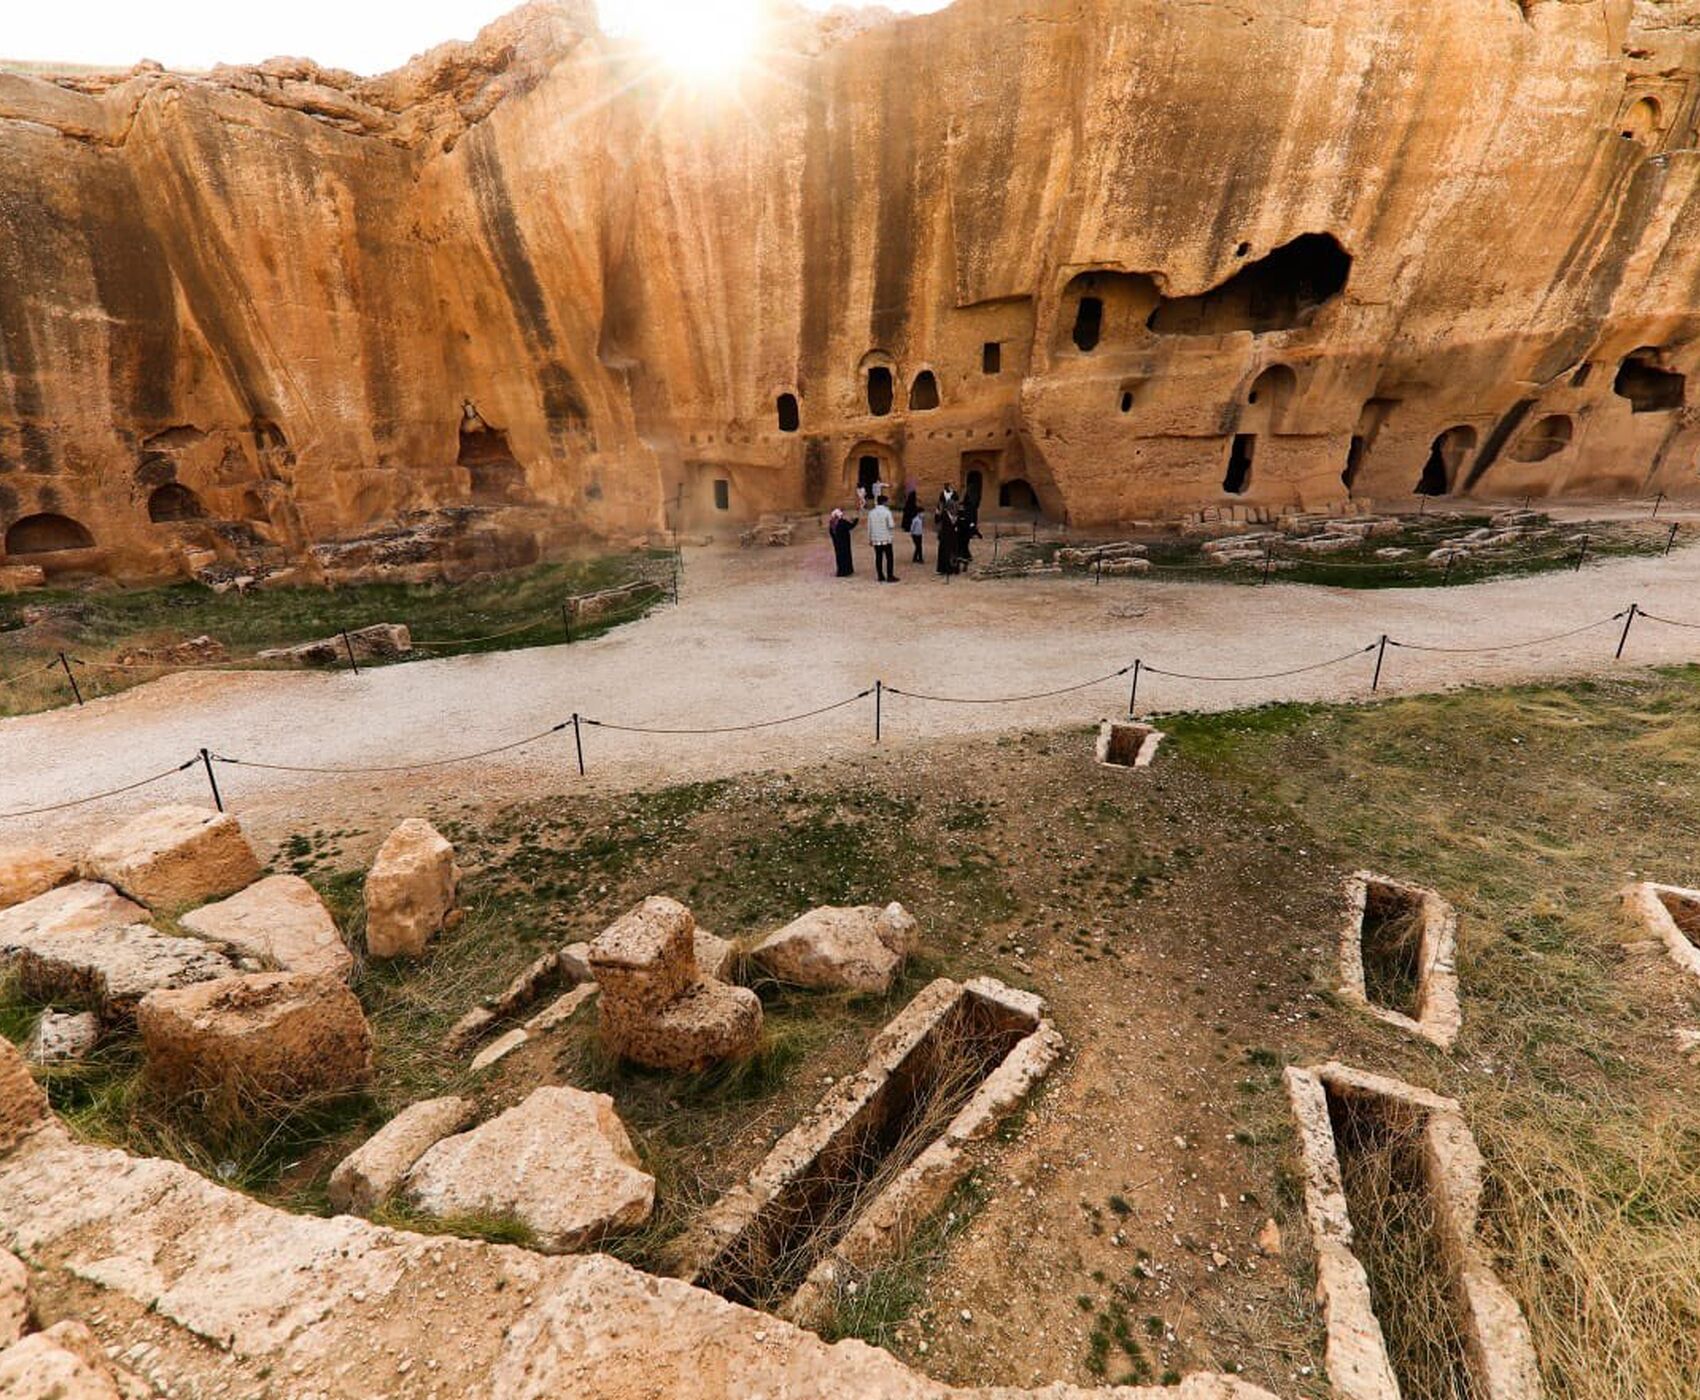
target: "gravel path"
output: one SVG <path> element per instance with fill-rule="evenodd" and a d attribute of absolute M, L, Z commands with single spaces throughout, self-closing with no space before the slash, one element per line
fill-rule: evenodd
<path fill-rule="evenodd" d="M 1133 662 L 1198 676 L 1284 671 L 1366 647 L 1385 631 L 1406 642 L 1459 647 L 1518 641 L 1601 622 L 1571 639 L 1484 655 L 1390 650 L 1380 688 L 1392 693 L 1610 670 L 1620 625 L 1603 621 L 1635 600 L 1652 613 L 1700 622 L 1700 548 L 1461 588 L 1367 592 L 1282 584 L 1265 587 L 1117 580 L 946 581 L 914 566 L 891 588 L 867 576 L 835 581 L 824 543 L 750 553 L 719 546 L 687 550 L 683 603 L 590 642 L 341 673 L 185 672 L 86 706 L 0 721 L 0 814 L 61 802 L 133 782 L 181 763 L 200 750 L 273 764 L 340 767 L 417 763 L 502 745 L 580 714 L 626 725 L 699 728 L 744 725 L 841 701 L 881 680 L 900 689 L 957 696 L 1035 694 L 1103 675 Z M 797 725 L 706 736 L 583 731 L 591 785 L 625 787 L 700 779 L 860 750 L 872 761 L 900 761 L 905 746 L 939 737 L 1082 724 L 1126 709 L 1126 677 L 1083 691 L 1011 705 L 936 704 L 887 695 L 883 745 L 875 759 L 871 698 Z M 225 799 L 263 840 L 300 830 L 377 820 L 404 808 L 470 806 L 577 786 L 571 730 L 475 763 L 419 772 L 336 776 L 220 766 Z M 1366 697 L 1375 658 L 1368 654 L 1337 666 L 1268 681 L 1223 683 L 1144 676 L 1140 709 L 1221 709 L 1274 699 L 1324 700 Z M 0 841 L 73 835 L 162 800 L 206 800 L 205 776 L 197 767 L 135 792 L 60 813 L 0 821 Z M 1638 621 L 1623 665 L 1682 661 L 1700 656 L 1700 633 Z"/>

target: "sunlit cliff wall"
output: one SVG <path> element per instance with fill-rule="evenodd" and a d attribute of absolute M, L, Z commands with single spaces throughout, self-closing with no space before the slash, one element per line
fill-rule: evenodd
<path fill-rule="evenodd" d="M 246 531 L 294 550 L 422 507 L 466 502 L 546 507 L 588 535 L 638 532 L 684 518 L 737 517 L 841 501 L 864 467 L 929 494 L 976 471 L 988 494 L 1084 525 L 1175 513 L 1205 504 L 1326 507 L 1353 494 L 1389 505 L 1422 490 L 1504 497 L 1696 492 L 1700 237 L 1695 126 L 1700 0 L 1448 0 L 1367 4 L 1360 0 L 961 0 L 931 17 L 817 20 L 780 12 L 760 65 L 724 85 L 685 90 L 597 33 L 588 5 L 537 5 L 391 75 L 366 81 L 294 60 L 194 77 L 149 70 L 110 80 L 0 76 L 0 517 L 9 561 L 163 572 L 206 530 Z"/>

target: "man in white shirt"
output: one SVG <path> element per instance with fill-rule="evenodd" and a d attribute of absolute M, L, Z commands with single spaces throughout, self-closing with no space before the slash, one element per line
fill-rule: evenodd
<path fill-rule="evenodd" d="M 895 521 L 886 495 L 882 493 L 877 497 L 877 506 L 867 515 L 869 538 L 874 549 L 877 581 L 882 582 L 898 582 L 894 570 L 894 551 Z"/>

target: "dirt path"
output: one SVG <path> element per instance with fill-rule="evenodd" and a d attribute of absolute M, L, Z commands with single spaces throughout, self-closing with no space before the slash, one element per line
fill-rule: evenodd
<path fill-rule="evenodd" d="M 1389 693 L 1609 670 L 1620 626 L 1604 622 L 1632 601 L 1667 617 L 1700 620 L 1700 549 L 1464 588 L 1358 591 L 1299 586 L 1041 579 L 950 583 L 913 566 L 896 587 L 832 579 L 825 544 L 783 551 L 688 550 L 683 603 L 588 643 L 422 662 L 349 674 L 183 673 L 84 707 L 0 721 L 0 813 L 42 806 L 129 784 L 191 758 L 199 749 L 267 763 L 338 768 L 419 763 L 507 743 L 580 714 L 628 725 L 697 728 L 743 725 L 840 701 L 874 684 L 960 697 L 1048 692 L 1142 660 L 1165 670 L 1208 676 L 1279 672 L 1363 648 L 1385 631 L 1408 642 L 1460 647 L 1519 641 L 1600 621 L 1580 636 L 1520 650 L 1479 655 L 1390 650 L 1380 688 Z M 571 730 L 476 763 L 425 771 L 340 776 L 220 767 L 224 796 L 260 837 L 377 818 L 404 807 L 473 805 L 577 784 Z M 871 698 L 795 726 L 713 735 L 640 735 L 589 727 L 583 732 L 591 785 L 625 787 L 700 779 L 861 749 L 874 761 Z M 1126 709 L 1126 678 L 1074 693 L 1009 705 L 944 705 L 886 696 L 880 761 L 901 761 L 904 747 L 942 736 L 1086 723 Z M 1275 699 L 1327 700 L 1367 696 L 1374 659 L 1369 653 L 1344 664 L 1275 680 L 1225 683 L 1145 675 L 1140 709 L 1220 709 Z M 0 839 L 66 835 L 162 800 L 206 800 L 206 781 L 197 767 L 139 791 L 65 812 L 0 822 Z M 1684 661 L 1700 655 L 1700 632 L 1638 622 L 1627 651 L 1628 664 Z"/>

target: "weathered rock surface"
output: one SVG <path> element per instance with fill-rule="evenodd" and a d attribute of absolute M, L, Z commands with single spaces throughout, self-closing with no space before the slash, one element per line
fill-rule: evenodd
<path fill-rule="evenodd" d="M 0 910 L 28 901 L 74 879 L 76 874 L 75 863 L 42 847 L 31 845 L 0 849 Z"/>
<path fill-rule="evenodd" d="M 256 660 L 283 661 L 306 665 L 347 665 L 351 649 L 355 660 L 392 659 L 411 654 L 413 649 L 409 627 L 402 624 L 377 624 L 342 634 L 286 648 L 265 650 L 256 654 Z"/>
<path fill-rule="evenodd" d="M 0 912 L 0 961 L 13 956 L 17 950 L 39 936 L 84 934 L 103 929 L 147 920 L 148 910 L 118 894 L 111 886 L 93 881 L 81 881 L 56 888 Z"/>
<path fill-rule="evenodd" d="M 611 1233 L 643 1224 L 653 1207 L 655 1181 L 644 1171 L 609 1097 L 566 1087 L 545 1087 L 535 1090 L 525 1101 L 472 1131 L 436 1143 L 409 1170 L 402 1190 L 411 1205 L 442 1218 L 481 1215 L 515 1219 L 534 1232 L 539 1247 L 554 1252 L 570 1252 L 591 1246 Z"/>
<path fill-rule="evenodd" d="M 83 1059 L 95 1048 L 100 1036 L 100 1019 L 92 1012 L 64 1013 L 49 1010 L 42 1013 L 31 1035 L 25 1053 L 31 1063 L 42 1065 L 59 1064 Z"/>
<path fill-rule="evenodd" d="M 902 21 L 781 20 L 768 53 L 724 96 L 672 103 L 642 53 L 599 34 L 587 6 L 534 6 L 391 74 L 364 81 L 299 60 L 192 75 L 147 71 L 106 79 L 5 77 L 0 245 L 31 249 L 0 315 L 12 354 L 0 405 L 7 566 L 169 571 L 187 546 L 230 553 L 229 532 L 288 557 L 424 504 L 544 502 L 572 525 L 609 533 L 658 527 L 666 504 L 745 523 L 845 498 L 864 455 L 927 497 L 977 471 L 988 495 L 1088 524 L 1219 504 L 1230 463 L 1244 463 L 1231 498 L 1248 510 L 1410 496 L 1414 487 L 1495 494 L 1692 492 L 1700 313 L 1676 291 L 1696 282 L 1695 3 L 1493 3 L 1168 5 L 1157 0 L 972 0 Z M 869 368 L 891 373 L 891 403 L 870 402 Z"/>
<path fill-rule="evenodd" d="M 407 1172 L 432 1145 L 467 1126 L 475 1109 L 469 1101 L 455 1096 L 415 1102 L 397 1115 L 333 1169 L 327 1189 L 328 1200 L 336 1212 L 369 1215 L 397 1189 Z"/>
<path fill-rule="evenodd" d="M 66 1320 L 0 1351 L 0 1394 L 11 1400 L 142 1400 L 150 1389 L 112 1367 L 94 1334 L 80 1321 Z"/>
<path fill-rule="evenodd" d="M 368 952 L 374 957 L 421 957 L 430 939 L 440 931 L 454 906 L 459 877 L 452 846 L 425 820 L 410 817 L 393 830 L 379 849 L 365 883 Z"/>
<path fill-rule="evenodd" d="M 694 916 L 681 904 L 667 897 L 651 897 L 608 927 L 589 947 L 589 966 L 600 989 L 599 1026 L 603 1041 L 614 1054 L 654 1068 L 687 1073 L 751 1053 L 759 1040 L 762 1017 L 760 1001 L 753 992 L 705 977 L 699 969 Z"/>
<path fill-rule="evenodd" d="M 105 1023 L 128 1018 L 144 996 L 159 990 L 183 988 L 233 976 L 239 969 L 222 953 L 199 940 L 170 935 L 143 923 L 104 927 L 91 932 L 47 932 L 8 947 L 21 991 L 35 1000 L 93 1009 Z"/>
<path fill-rule="evenodd" d="M 6 1348 L 22 1337 L 29 1321 L 30 1303 L 28 1271 L 20 1260 L 8 1251 L 0 1248 L 0 1349 Z"/>
<path fill-rule="evenodd" d="M 203 1094 L 220 1107 L 235 1107 L 251 1097 L 292 1099 L 353 1089 L 368 1080 L 371 1070 L 371 1034 L 359 1002 L 340 979 L 295 973 L 265 973 L 228 978 L 219 982 L 151 993 L 136 1008 L 148 1077 L 172 1095 Z"/>
<path fill-rule="evenodd" d="M 346 979 L 353 969 L 353 958 L 341 938 L 331 914 L 314 888 L 298 875 L 282 874 L 261 879 L 228 899 L 204 906 L 182 917 L 181 925 L 192 933 L 223 946 L 238 955 L 259 960 L 269 968 L 284 971 L 322 974 Z"/>
<path fill-rule="evenodd" d="M 234 816 L 192 806 L 174 804 L 142 814 L 93 846 L 85 856 L 87 873 L 156 911 L 170 913 L 238 891 L 259 877 L 260 865 Z"/>
<path fill-rule="evenodd" d="M 915 919 L 895 901 L 883 909 L 873 906 L 816 908 L 764 938 L 750 953 L 755 964 L 771 977 L 788 984 L 812 989 L 881 992 L 888 990 L 907 956 L 916 947 L 918 928 Z"/>

